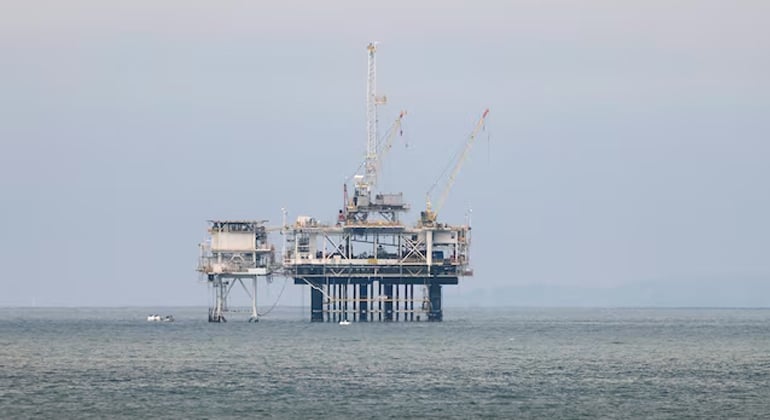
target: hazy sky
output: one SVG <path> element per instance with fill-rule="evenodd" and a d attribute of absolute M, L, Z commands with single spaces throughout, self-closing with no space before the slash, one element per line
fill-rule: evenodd
<path fill-rule="evenodd" d="M 383 190 L 404 191 L 417 216 L 426 192 L 485 107 L 492 109 L 488 123 L 459 177 L 440 218 L 461 223 L 467 208 L 473 208 L 473 264 L 477 275 L 449 293 L 453 301 L 509 286 L 615 287 L 638 284 L 695 284 L 702 279 L 745 288 L 770 278 L 770 1 L 394 1 L 369 3 L 358 1 L 9 1 L 0 6 L 0 224 L 3 234 L 0 244 L 0 305 L 206 305 L 207 292 L 196 276 L 197 248 L 210 218 L 264 218 L 280 224 L 281 207 L 287 207 L 291 219 L 301 214 L 332 221 L 341 201 L 341 184 L 361 160 L 365 146 L 366 43 L 378 39 L 379 89 L 390 101 L 381 111 L 381 129 L 406 108 L 405 141 L 397 141 L 381 176 Z M 284 303 L 300 304 L 300 286 L 289 286 Z M 281 280 L 269 292 L 276 296 Z"/>

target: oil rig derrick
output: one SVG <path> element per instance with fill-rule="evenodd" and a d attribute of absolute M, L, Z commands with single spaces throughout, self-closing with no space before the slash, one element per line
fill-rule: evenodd
<path fill-rule="evenodd" d="M 206 279 L 212 291 L 213 302 L 209 310 L 209 321 L 222 322 L 229 310 L 228 297 L 235 284 L 239 282 L 251 300 L 251 320 L 257 321 L 257 281 L 261 277 L 269 281 L 274 274 L 292 278 L 295 284 L 310 287 L 310 321 L 315 322 L 439 321 L 443 319 L 442 286 L 457 285 L 460 277 L 474 275 L 470 265 L 471 228 L 468 218 L 465 224 L 453 225 L 439 222 L 437 218 L 458 173 L 489 111 L 485 111 L 462 149 L 434 207 L 430 201 L 431 193 L 439 184 L 439 180 L 428 190 L 425 208 L 416 223 L 407 226 L 401 218 L 410 208 L 401 193 L 376 192 L 380 163 L 392 147 L 394 139 L 401 133 L 401 124 L 407 112 L 401 111 L 382 139 L 378 135 L 378 107 L 387 103 L 386 97 L 376 95 L 376 42 L 367 46 L 368 56 L 368 72 L 366 97 L 367 121 L 367 145 L 365 158 L 351 182 L 352 192 L 348 195 L 348 181 L 343 187 L 343 204 L 333 222 L 323 223 L 311 216 L 299 216 L 293 224 L 287 224 L 285 209 L 280 230 L 284 240 L 280 263 L 274 260 L 274 248 L 268 241 L 268 233 L 277 228 L 267 228 L 264 221 L 210 221 L 209 239 L 201 245 L 201 255 L 198 270 Z"/>
<path fill-rule="evenodd" d="M 383 141 L 379 139 L 377 131 L 377 107 L 386 103 L 386 98 L 376 94 L 376 43 L 368 45 L 367 118 L 367 149 L 363 167 L 364 173 L 353 176 L 353 192 L 350 198 L 344 185 L 344 203 L 335 224 L 322 224 L 312 217 L 300 216 L 293 225 L 285 227 L 286 250 L 282 262 L 284 274 L 293 278 L 295 284 L 308 286 L 311 290 L 310 319 L 314 322 L 421 321 L 441 321 L 443 317 L 442 300 L 442 285 L 457 285 L 459 277 L 473 274 L 469 264 L 470 225 L 454 226 L 438 223 L 435 217 L 436 212 L 427 207 L 430 217 L 423 217 L 414 227 L 401 223 L 401 215 L 410 210 L 401 193 L 375 193 L 380 160 L 390 150 L 395 134 L 399 133 L 405 112 L 401 112 Z"/>
<path fill-rule="evenodd" d="M 275 251 L 273 246 L 268 243 L 268 231 L 265 225 L 266 221 L 259 220 L 210 220 L 208 230 L 209 238 L 200 245 L 200 256 L 197 270 L 205 279 L 212 293 L 212 302 L 209 308 L 209 322 L 225 322 L 227 312 L 243 312 L 238 308 L 230 308 L 229 297 L 234 286 L 239 283 L 251 302 L 249 322 L 258 322 L 257 303 L 257 282 L 260 277 L 270 282 L 274 267 Z"/>

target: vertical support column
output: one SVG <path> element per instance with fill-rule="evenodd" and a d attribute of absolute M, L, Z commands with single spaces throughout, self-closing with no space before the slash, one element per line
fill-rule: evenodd
<path fill-rule="evenodd" d="M 212 287 L 214 291 L 214 306 L 209 309 L 209 322 L 226 322 L 224 315 L 227 307 L 226 302 L 228 292 L 227 283 L 220 275 L 216 275 L 212 278 L 210 277 Z"/>
<path fill-rule="evenodd" d="M 385 314 L 384 321 L 393 321 L 393 284 L 384 284 L 385 306 Z"/>
<path fill-rule="evenodd" d="M 382 321 L 383 320 L 382 305 L 382 299 L 381 299 L 383 292 L 383 288 L 382 284 L 378 281 L 378 287 L 377 285 L 378 290 L 377 295 L 378 315 L 378 321 Z"/>
<path fill-rule="evenodd" d="M 216 315 L 219 307 L 219 291 L 218 276 L 214 276 L 211 280 L 211 285 L 213 293 L 213 306 L 209 308 L 209 322 L 219 322 Z"/>
<path fill-rule="evenodd" d="M 345 239 L 345 244 L 346 242 L 345 249 L 345 255 L 348 259 L 352 258 L 351 235 L 347 235 Z"/>
<path fill-rule="evenodd" d="M 414 285 L 410 283 L 409 287 L 410 291 L 410 321 L 414 321 Z"/>
<path fill-rule="evenodd" d="M 324 322 L 323 313 L 323 293 L 318 289 L 311 287 L 311 322 Z"/>
<path fill-rule="evenodd" d="M 258 322 L 257 303 L 257 277 L 254 275 L 252 285 L 253 283 L 252 299 L 251 306 L 252 304 L 251 311 L 251 315 L 248 322 Z"/>
<path fill-rule="evenodd" d="M 332 298 L 332 302 L 331 321 L 333 322 L 337 322 L 337 301 L 339 300 L 339 296 L 337 294 L 337 290 L 339 287 L 339 285 L 332 283 L 332 294 L 331 292 Z"/>
<path fill-rule="evenodd" d="M 430 310 L 428 314 L 428 321 L 442 321 L 442 310 L 441 306 L 442 294 L 441 285 L 436 283 L 431 283 L 429 286 L 429 290 Z"/>
<path fill-rule="evenodd" d="M 363 322 L 367 322 L 369 320 L 368 307 L 368 284 L 359 284 L 359 296 L 360 300 L 359 307 L 359 321 Z"/>
<path fill-rule="evenodd" d="M 424 233 L 426 233 L 426 262 L 428 266 L 429 273 L 432 271 L 431 266 L 433 263 L 432 257 L 433 251 L 433 230 L 428 230 Z"/>
<path fill-rule="evenodd" d="M 343 300 L 343 313 L 342 320 L 349 320 L 348 313 L 348 295 L 349 283 L 346 283 L 343 287 L 343 294 L 342 292 Z"/>
<path fill-rule="evenodd" d="M 403 319 L 405 322 L 409 320 L 409 285 L 405 284 L 403 294 L 404 292 L 403 307 Z"/>
<path fill-rule="evenodd" d="M 399 294 L 400 285 L 396 283 L 395 288 L 395 300 L 394 298 L 395 304 L 395 311 L 394 309 L 395 315 L 395 320 L 399 322 L 400 315 L 400 311 L 399 298 L 400 292 Z"/>
<path fill-rule="evenodd" d="M 322 287 L 324 291 L 323 295 L 324 303 L 324 322 L 330 322 L 332 301 L 331 294 L 332 292 L 331 287 L 332 287 L 329 283 L 327 278 L 326 284 Z"/>
<path fill-rule="evenodd" d="M 217 292 L 216 303 L 215 318 L 216 322 L 220 322 L 223 318 L 224 307 L 225 303 L 224 304 L 225 287 L 226 289 L 225 283 L 222 278 L 218 276 L 217 279 L 218 280 L 217 285 Z"/>

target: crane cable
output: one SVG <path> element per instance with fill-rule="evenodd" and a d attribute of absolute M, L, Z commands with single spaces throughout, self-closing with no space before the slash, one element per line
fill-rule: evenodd
<path fill-rule="evenodd" d="M 438 176 L 435 181 L 428 190 L 427 195 L 429 196 L 442 180 L 449 170 L 451 168 L 456 165 L 457 161 L 462 153 L 466 149 L 467 145 L 470 140 L 474 135 L 475 127 L 464 139 L 459 148 L 456 149 L 450 160 L 448 160 L 446 165 Z M 484 121 L 479 129 L 482 131 L 486 131 L 486 116 L 484 116 Z M 489 146 L 489 132 L 487 132 L 488 148 L 488 158 L 490 157 Z"/>
<path fill-rule="evenodd" d="M 378 157 L 384 151 L 380 147 L 385 140 L 394 135 L 393 130 L 395 130 L 398 125 L 399 127 L 399 136 L 404 138 L 403 116 L 406 114 L 403 110 L 397 121 L 394 122 L 384 134 L 384 135 L 379 138 L 377 142 L 377 153 Z M 344 184 L 347 184 L 351 179 L 357 175 L 364 166 L 366 164 L 366 160 L 363 160 L 358 166 L 353 173 L 353 174 L 344 179 Z M 406 140 L 406 147 L 408 147 L 408 140 Z M 389 148 L 392 148 L 392 143 Z M 379 158 L 378 161 L 379 164 Z"/>
<path fill-rule="evenodd" d="M 465 147 L 466 140 L 464 140 L 462 146 L 463 147 L 458 148 L 449 160 L 448 160 L 446 165 L 429 189 L 428 192 L 428 196 L 435 189 L 442 180 L 446 174 L 456 161 L 462 151 Z"/>

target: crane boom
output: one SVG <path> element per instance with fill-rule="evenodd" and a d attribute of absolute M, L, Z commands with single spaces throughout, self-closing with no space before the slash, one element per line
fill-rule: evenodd
<path fill-rule="evenodd" d="M 399 115 L 390 127 L 383 142 L 377 153 L 377 161 L 378 165 L 377 170 L 378 174 L 381 171 L 379 166 L 384 159 L 392 148 L 393 144 L 396 134 L 400 135 L 402 131 L 401 127 L 402 123 L 402 119 L 406 116 L 406 111 L 401 111 Z"/>
<path fill-rule="evenodd" d="M 402 110 L 397 117 L 389 127 L 385 136 L 376 143 L 375 148 L 374 159 L 377 165 L 373 168 L 376 175 L 375 179 L 378 178 L 381 163 L 392 148 L 396 135 L 403 135 L 402 124 L 402 120 L 407 114 L 406 110 Z M 363 168 L 365 168 L 369 161 L 366 157 L 360 164 L 356 170 L 356 175 L 352 176 L 355 179 L 359 179 L 356 183 L 356 187 L 367 188 L 375 187 L 375 184 L 370 185 L 366 184 L 364 176 L 357 173 Z"/>
<path fill-rule="evenodd" d="M 488 107 L 481 116 L 466 142 L 462 152 L 458 158 L 456 163 L 449 177 L 437 203 L 434 210 L 431 204 L 430 197 L 430 193 L 437 184 L 434 184 L 429 191 L 426 198 L 426 210 L 423 212 L 422 219 L 423 224 L 430 224 L 436 221 L 437 215 L 443 206 L 446 200 L 458 174 L 472 146 L 479 131 L 484 127 L 484 123 L 489 111 Z"/>

